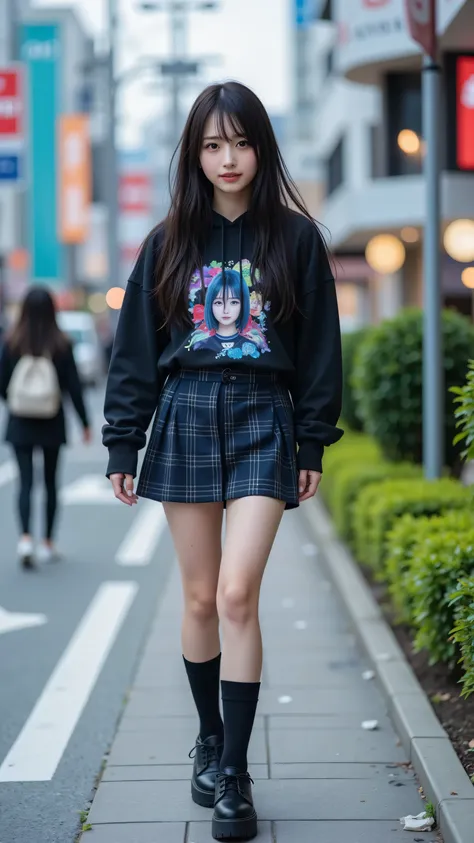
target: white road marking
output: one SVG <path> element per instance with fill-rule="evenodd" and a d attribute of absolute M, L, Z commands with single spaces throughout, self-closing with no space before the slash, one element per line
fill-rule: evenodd
<path fill-rule="evenodd" d="M 119 548 L 116 555 L 115 560 L 120 566 L 143 566 L 149 564 L 159 540 L 166 526 L 166 519 L 164 510 L 161 505 L 151 501 L 145 501 L 138 504 L 139 510 L 128 533 Z"/>
<path fill-rule="evenodd" d="M 48 781 L 52 778 L 130 607 L 138 589 L 137 582 L 105 582 L 100 586 L 17 739 L 0 767 L 0 782 Z"/>
<path fill-rule="evenodd" d="M 15 479 L 17 475 L 17 467 L 15 463 L 11 460 L 7 460 L 0 465 L 0 488 Z"/>
<path fill-rule="evenodd" d="M 20 613 L 10 612 L 0 607 L 0 634 L 42 625 L 46 623 L 48 618 L 43 614 Z"/>
<path fill-rule="evenodd" d="M 120 503 L 114 496 L 110 482 L 104 475 L 96 474 L 81 475 L 81 477 L 69 484 L 63 487 L 60 494 L 63 505 L 94 505 L 98 503 L 110 505 L 116 505 Z"/>

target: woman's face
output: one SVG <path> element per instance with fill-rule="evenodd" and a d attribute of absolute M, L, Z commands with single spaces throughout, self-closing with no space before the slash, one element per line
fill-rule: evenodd
<path fill-rule="evenodd" d="M 249 144 L 245 137 L 236 135 L 230 125 L 226 126 L 229 140 L 219 136 L 219 130 L 215 117 L 211 116 L 206 123 L 200 157 L 200 164 L 205 175 L 216 189 L 228 194 L 237 194 L 247 189 L 254 179 L 257 172 L 257 157 L 254 149 Z"/>
<path fill-rule="evenodd" d="M 212 306 L 212 310 L 214 317 L 218 323 L 226 328 L 232 327 L 234 329 L 241 312 L 241 300 L 237 297 L 226 293 L 225 299 L 221 288 L 214 300 Z"/>

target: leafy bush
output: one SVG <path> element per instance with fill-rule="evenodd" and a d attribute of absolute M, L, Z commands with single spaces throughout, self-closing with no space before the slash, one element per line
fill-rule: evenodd
<path fill-rule="evenodd" d="M 387 460 L 405 460 L 422 463 L 422 342 L 423 326 L 421 309 L 408 308 L 392 319 L 382 323 L 371 330 L 358 348 L 352 380 L 357 411 L 367 434 L 374 436 Z M 465 379 L 468 359 L 474 356 L 474 328 L 467 318 L 450 310 L 443 310 L 441 322 L 444 354 L 443 367 L 445 380 L 444 395 L 445 464 L 452 467 L 459 456 L 460 446 L 453 444 L 455 430 L 454 407 L 450 387 L 462 385 Z"/>
<path fill-rule="evenodd" d="M 474 692 L 474 576 L 466 579 L 461 579 L 457 586 L 456 590 L 451 596 L 451 605 L 455 612 L 455 623 L 452 633 L 452 637 L 460 652 L 460 660 L 464 673 L 462 680 L 463 685 L 461 695 L 467 697 Z"/>
<path fill-rule="evenodd" d="M 405 514 L 398 519 L 387 535 L 387 553 L 384 573 L 392 603 L 396 611 L 398 620 L 408 623 L 412 623 L 414 611 L 408 581 L 411 575 L 411 566 L 413 558 L 416 554 L 418 546 L 431 536 L 438 534 L 454 532 L 458 534 L 474 530 L 474 512 L 470 509 L 459 509 L 439 516 L 425 517 L 416 517 L 411 514 Z"/>
<path fill-rule="evenodd" d="M 349 462 L 338 469 L 332 483 L 331 498 L 328 502 L 333 516 L 336 528 L 340 535 L 351 543 L 353 541 L 352 520 L 352 508 L 357 497 L 366 486 L 377 481 L 399 478 L 420 477 L 420 468 L 408 463 L 368 462 L 359 457 L 353 462 Z"/>
<path fill-rule="evenodd" d="M 362 490 L 353 507 L 353 525 L 357 558 L 362 562 L 369 565 L 380 573 L 387 553 L 387 536 L 397 519 L 407 512 L 417 516 L 440 514 L 451 509 L 467 509 L 473 500 L 470 492 L 453 479 L 445 478 L 434 481 L 413 478 L 407 479 L 386 480 L 379 483 L 371 483 Z"/>
<path fill-rule="evenodd" d="M 344 437 L 337 443 L 337 447 L 332 446 L 324 451 L 323 472 L 320 488 L 323 497 L 330 509 L 334 484 L 340 471 L 343 467 L 356 461 L 362 461 L 367 464 L 373 464 L 381 461 L 380 449 L 373 439 L 363 434 L 349 430 L 345 432 Z"/>
<path fill-rule="evenodd" d="M 452 595 L 456 591 L 459 580 L 474 574 L 474 529 L 459 536 L 454 532 L 444 532 L 430 536 L 417 546 L 411 565 L 411 575 L 407 580 L 414 609 L 413 622 L 416 632 L 414 645 L 418 651 L 424 649 L 428 651 L 431 664 L 441 661 L 453 668 L 458 654 L 456 642 L 451 633 L 455 624 L 455 605 L 452 600 Z"/>
<path fill-rule="evenodd" d="M 459 405 L 455 410 L 456 428 L 461 429 L 454 438 L 453 445 L 457 445 L 460 442 L 464 442 L 466 447 L 461 453 L 461 457 L 467 460 L 474 460 L 474 359 L 468 362 L 468 371 L 466 381 L 464 385 L 460 387 L 455 386 L 450 389 L 451 393 L 455 394 L 454 403 Z"/>
<path fill-rule="evenodd" d="M 342 417 L 347 425 L 354 431 L 362 431 L 362 422 L 357 412 L 357 407 L 352 385 L 352 376 L 357 349 L 368 333 L 373 328 L 369 327 L 365 327 L 355 331 L 343 333 L 342 338 L 343 383 L 343 394 Z"/>

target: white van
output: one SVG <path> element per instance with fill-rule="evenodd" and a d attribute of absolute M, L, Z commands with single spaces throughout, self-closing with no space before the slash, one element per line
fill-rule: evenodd
<path fill-rule="evenodd" d="M 104 370 L 103 352 L 92 315 L 88 312 L 76 311 L 60 311 L 57 315 L 57 321 L 60 329 L 66 333 L 72 342 L 74 355 L 79 374 L 83 383 L 89 385 L 97 385 L 103 376 Z"/>

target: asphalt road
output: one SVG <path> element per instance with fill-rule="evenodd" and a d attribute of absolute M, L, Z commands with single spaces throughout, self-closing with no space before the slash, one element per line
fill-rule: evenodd
<path fill-rule="evenodd" d="M 42 566 L 35 572 L 23 572 L 16 560 L 18 530 L 15 507 L 16 483 L 14 467 L 8 447 L 0 443 L 0 843 L 73 843 L 79 831 L 81 810 L 87 809 L 104 756 L 109 749 L 160 592 L 174 555 L 160 505 L 143 501 L 130 510 L 114 500 L 104 475 L 106 454 L 100 443 L 102 395 L 100 390 L 87 394 L 94 420 L 95 440 L 89 447 L 81 444 L 77 424 L 70 423 L 71 445 L 65 450 L 61 470 L 62 501 L 57 542 L 64 555 L 63 561 Z M 40 526 L 42 502 L 40 494 L 36 496 L 36 534 Z M 3 435 L 4 416 L 0 420 Z"/>

